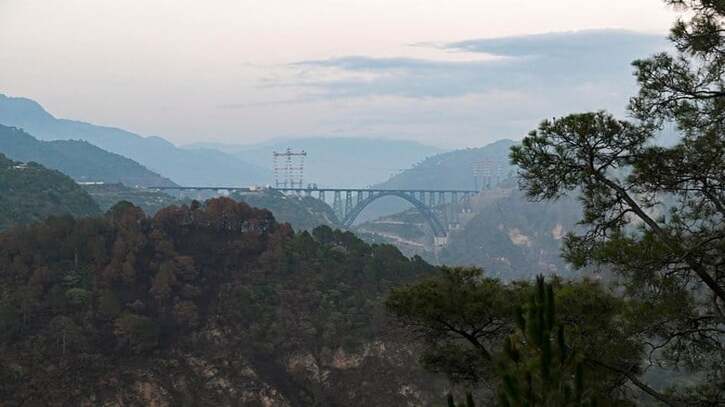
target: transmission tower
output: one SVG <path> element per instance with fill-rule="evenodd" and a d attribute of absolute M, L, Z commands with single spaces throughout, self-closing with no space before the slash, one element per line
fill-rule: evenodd
<path fill-rule="evenodd" d="M 304 174 L 304 160 L 307 154 L 304 150 L 297 152 L 292 151 L 290 147 L 283 152 L 279 152 L 273 151 L 273 165 L 275 185 L 276 188 L 303 188 Z"/>

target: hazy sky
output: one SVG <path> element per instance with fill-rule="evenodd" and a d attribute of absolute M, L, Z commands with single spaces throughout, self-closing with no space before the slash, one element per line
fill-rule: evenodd
<path fill-rule="evenodd" d="M 177 144 L 201 141 L 251 143 L 270 138 L 322 135 L 404 138 L 445 147 L 477 146 L 502 137 L 519 137 L 543 118 L 573 111 L 606 108 L 619 113 L 634 89 L 629 62 L 665 46 L 663 38 L 676 15 L 659 0 L 252 0 L 0 0 L 0 93 L 35 99 L 57 116 L 120 127 L 146 135 L 162 136 Z M 574 31 L 616 29 L 628 31 Z"/>

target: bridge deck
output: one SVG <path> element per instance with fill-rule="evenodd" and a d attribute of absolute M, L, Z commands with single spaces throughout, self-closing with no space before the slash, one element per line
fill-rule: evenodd
<path fill-rule="evenodd" d="M 457 193 L 466 193 L 470 194 L 480 192 L 475 190 L 436 189 L 395 189 L 361 188 L 325 188 L 321 187 L 315 188 L 295 188 L 259 187 L 261 188 L 245 187 L 213 186 L 160 186 L 156 187 L 146 187 L 146 189 L 167 190 L 230 190 L 246 192 L 257 192 L 265 190 L 271 190 L 283 192 L 318 192 L 320 191 L 327 192 L 416 192 Z"/>

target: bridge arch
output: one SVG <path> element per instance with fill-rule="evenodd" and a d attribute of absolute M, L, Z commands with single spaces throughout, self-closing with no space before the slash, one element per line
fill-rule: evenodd
<path fill-rule="evenodd" d="M 435 237 L 446 237 L 446 230 L 434 212 L 420 200 L 414 197 L 412 193 L 408 193 L 401 191 L 377 191 L 361 201 L 348 213 L 344 217 L 341 222 L 342 226 L 349 228 L 364 209 L 375 200 L 388 196 L 396 196 L 412 204 L 425 218 L 432 230 Z"/>

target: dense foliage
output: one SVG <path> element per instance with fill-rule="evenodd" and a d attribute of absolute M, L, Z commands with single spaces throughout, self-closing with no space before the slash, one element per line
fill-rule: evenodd
<path fill-rule="evenodd" d="M 500 404 L 507 407 L 528 406 L 541 406 L 564 407 L 568 406 L 627 405 L 623 400 L 613 400 L 610 396 L 603 402 L 592 395 L 585 381 L 584 360 L 568 342 L 564 326 L 558 319 L 553 285 L 545 283 L 543 276 L 539 276 L 536 281 L 536 285 L 524 307 L 518 307 L 515 313 L 516 331 L 505 339 L 499 368 L 501 379 L 498 392 Z"/>
<path fill-rule="evenodd" d="M 528 282 L 505 284 L 496 279 L 486 277 L 479 269 L 457 268 L 444 268 L 438 274 L 412 285 L 394 289 L 386 301 L 386 306 L 402 327 L 424 346 L 420 359 L 421 364 L 428 370 L 446 375 L 453 384 L 476 390 L 481 401 L 489 401 L 496 398 L 497 389 L 504 385 L 506 374 L 514 374 L 519 380 L 525 366 L 501 371 L 500 364 L 509 358 L 513 340 L 525 345 L 527 339 L 515 334 L 524 324 L 521 317 L 532 318 L 520 310 L 538 311 L 526 302 L 532 295 L 532 288 Z M 568 282 L 556 279 L 551 283 L 556 295 L 548 300 L 557 304 L 556 336 L 559 328 L 566 333 L 567 348 L 576 349 L 580 361 L 586 364 L 589 378 L 587 396 L 605 400 L 621 400 L 629 396 L 628 388 L 623 385 L 623 373 L 609 370 L 602 366 L 627 366 L 636 370 L 641 364 L 638 353 L 643 346 L 629 338 L 632 326 L 621 317 L 629 310 L 629 305 L 597 283 L 589 280 Z M 572 362 L 566 359 L 568 372 L 572 374 Z M 520 344 L 520 358 L 525 356 Z M 532 349 L 529 354 L 539 351 Z"/>
<path fill-rule="evenodd" d="M 23 163 L 10 160 L 0 153 L 0 231 L 16 224 L 24 224 L 41 220 L 51 215 L 69 214 L 79 216 L 99 214 L 100 210 L 91 197 L 71 179 L 57 171 L 50 170 L 36 163 Z"/>
<path fill-rule="evenodd" d="M 375 359 L 376 378 L 362 360 L 345 370 L 333 370 L 328 364 L 346 365 L 338 354 L 362 349 L 380 339 L 385 317 L 379 304 L 389 287 L 414 279 L 433 269 L 418 259 L 406 259 L 393 246 L 369 246 L 351 234 L 322 227 L 308 233 L 294 234 L 288 225 L 276 223 L 270 212 L 222 198 L 188 206 L 164 208 L 151 219 L 130 203 L 119 203 L 103 217 L 80 219 L 57 217 L 0 235 L 0 399 L 29 404 L 75 404 L 82 400 L 102 400 L 115 397 L 128 398 L 135 392 L 139 368 L 144 378 L 161 377 L 164 381 L 157 393 L 168 395 L 170 404 L 214 405 L 244 401 L 234 390 L 210 391 L 210 378 L 182 373 L 205 362 L 226 373 L 231 388 L 264 379 L 292 405 L 377 405 L 379 401 L 402 402 L 401 383 L 409 368 L 403 372 L 383 359 Z M 361 391 L 360 382 L 375 383 L 376 392 Z M 254 371 L 255 379 L 249 378 L 248 369 Z"/>
<path fill-rule="evenodd" d="M 0 152 L 12 159 L 25 162 L 33 161 L 53 169 L 58 170 L 78 181 L 98 181 L 114 183 L 121 183 L 131 186 L 174 186 L 174 183 L 158 174 L 151 171 L 133 160 L 101 149 L 85 141 L 71 140 L 41 141 L 19 129 L 0 125 Z"/>

